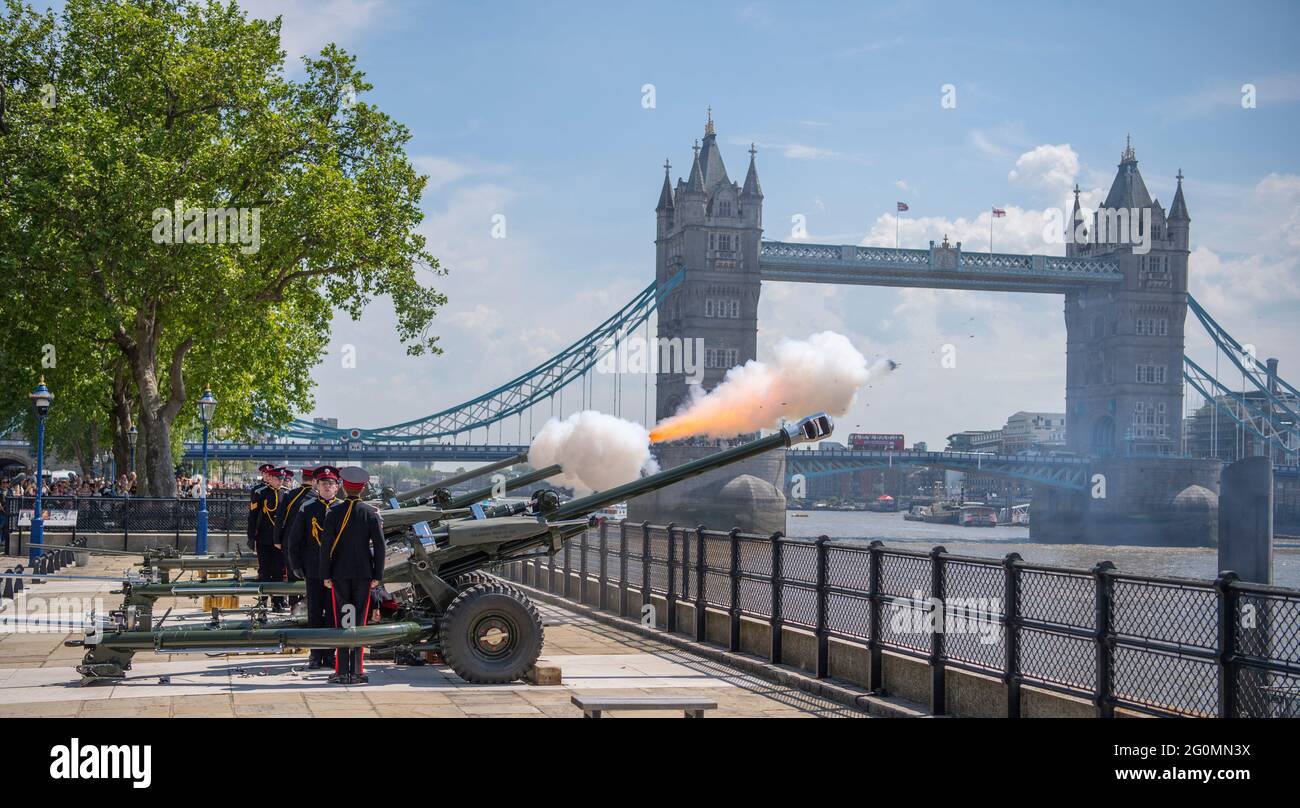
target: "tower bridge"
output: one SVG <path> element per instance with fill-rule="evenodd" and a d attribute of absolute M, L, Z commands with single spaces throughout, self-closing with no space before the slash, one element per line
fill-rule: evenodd
<path fill-rule="evenodd" d="M 1098 212 L 1084 215 L 1077 185 L 1064 256 L 970 253 L 945 239 L 923 250 L 762 240 L 764 195 L 752 146 L 743 183 L 729 179 L 710 115 L 702 140 L 695 143 L 689 176 L 673 183 L 667 162 L 656 209 L 655 280 L 625 306 L 550 360 L 487 393 L 420 419 L 380 428 L 336 428 L 296 419 L 280 435 L 307 443 L 216 447 L 217 457 L 309 455 L 320 458 L 490 460 L 520 450 L 516 445 L 469 446 L 446 444 L 515 417 L 523 440 L 523 414 L 588 377 L 597 361 L 656 313 L 659 340 L 704 339 L 703 388 L 718 385 L 729 368 L 757 357 L 758 302 L 764 283 L 783 282 L 1061 294 L 1066 327 L 1066 439 L 1074 459 L 961 457 L 956 453 L 795 452 L 786 457 L 759 459 L 725 478 L 704 477 L 631 504 L 632 518 L 738 524 L 754 530 L 784 529 L 783 481 L 792 473 L 831 473 L 901 463 L 997 473 L 1037 482 L 1033 524 L 1036 536 L 1069 541 L 1104 540 L 1118 531 L 1148 531 L 1148 541 L 1182 543 L 1159 519 L 1188 488 L 1217 492 L 1220 461 L 1182 458 L 1184 379 L 1222 410 L 1225 420 L 1255 435 L 1285 463 L 1294 464 L 1300 436 L 1294 409 L 1300 392 L 1276 376 L 1276 365 L 1256 361 L 1187 294 L 1190 218 L 1179 172 L 1168 211 L 1147 190 L 1131 143 L 1123 151 L 1110 189 Z M 1184 332 L 1189 304 L 1213 341 L 1256 390 L 1233 392 L 1184 356 Z M 672 415 L 690 398 L 689 380 L 682 372 L 656 374 L 655 420 Z M 678 445 L 659 447 L 661 465 L 672 466 L 712 449 Z M 1099 473 L 1110 481 L 1108 497 L 1097 499 L 1085 483 Z M 1134 249 L 1130 227 L 1138 227 L 1142 249 Z M 1186 518 L 1168 523 L 1186 533 Z"/>

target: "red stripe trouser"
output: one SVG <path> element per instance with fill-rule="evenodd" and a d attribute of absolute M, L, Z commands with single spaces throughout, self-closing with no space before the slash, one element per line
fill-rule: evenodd
<path fill-rule="evenodd" d="M 335 579 L 331 590 L 334 624 L 336 628 L 345 628 L 358 627 L 366 625 L 369 610 L 370 598 L 369 579 Z M 340 674 L 360 674 L 364 672 L 364 649 L 360 646 L 353 648 L 339 648 L 335 658 L 335 671 Z"/>

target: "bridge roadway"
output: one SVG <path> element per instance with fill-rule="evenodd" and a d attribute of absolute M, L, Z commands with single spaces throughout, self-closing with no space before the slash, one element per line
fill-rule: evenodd
<path fill-rule="evenodd" d="M 958 245 L 934 244 L 928 249 L 906 249 L 764 241 L 760 245 L 759 265 L 762 281 L 775 281 L 947 289 L 1045 293 L 1058 294 L 1092 285 L 1120 284 L 1124 280 L 1117 261 L 1108 259 L 996 253 L 963 253 Z"/>

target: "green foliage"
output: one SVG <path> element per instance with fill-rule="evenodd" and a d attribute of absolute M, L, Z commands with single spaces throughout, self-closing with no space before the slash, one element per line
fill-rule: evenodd
<path fill-rule="evenodd" d="M 15 0 L 7 0 L 0 26 L 0 173 L 0 271 L 20 281 L 21 294 L 0 297 L 0 322 L 6 323 L 0 377 L 0 413 L 19 411 L 38 374 L 45 371 L 62 407 L 86 422 L 102 415 L 115 362 L 125 362 L 149 439 L 170 444 L 198 422 L 191 401 L 209 384 L 220 401 L 215 427 L 241 434 L 280 424 L 312 406 L 310 370 L 325 352 L 335 309 L 358 319 L 374 296 L 390 295 L 396 305 L 399 335 L 411 354 L 439 351 L 428 327 L 445 297 L 415 280 L 417 265 L 442 273 L 417 231 L 424 181 L 404 154 L 410 132 L 361 97 L 371 88 L 353 58 L 331 44 L 305 63 L 301 80 L 285 77 L 278 21 L 251 20 L 234 4 L 180 0 L 68 0 L 61 15 L 39 14 Z M 168 243 L 161 216 L 176 209 L 242 209 L 260 225 L 259 241 L 204 243 Z M 53 343 L 59 365 L 42 369 L 40 348 Z"/>

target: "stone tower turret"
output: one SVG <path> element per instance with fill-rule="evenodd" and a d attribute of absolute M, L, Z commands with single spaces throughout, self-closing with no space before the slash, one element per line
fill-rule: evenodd
<path fill-rule="evenodd" d="M 1169 455 L 1181 452 L 1182 407 L 1183 331 L 1186 309 L 1188 241 L 1186 205 L 1180 183 L 1168 218 L 1158 201 L 1152 199 L 1141 176 L 1134 148 L 1127 143 L 1115 179 L 1101 208 L 1092 217 L 1087 243 L 1068 245 L 1067 255 L 1111 258 L 1118 261 L 1124 282 L 1112 285 L 1098 285 L 1066 295 L 1067 355 L 1067 441 L 1072 451 L 1091 456 Z"/>
<path fill-rule="evenodd" d="M 758 180 L 754 148 L 743 188 L 728 178 L 710 112 L 702 140 L 698 141 L 688 180 L 671 189 L 666 175 L 656 214 L 656 278 L 661 285 L 680 271 L 685 272 L 682 283 L 659 305 L 657 317 L 662 359 L 657 379 L 656 418 L 660 420 L 676 412 L 691 396 L 692 374 L 706 391 L 721 381 L 727 369 L 756 358 L 758 304 L 761 286 L 758 261 L 762 224 L 762 193 Z"/>

